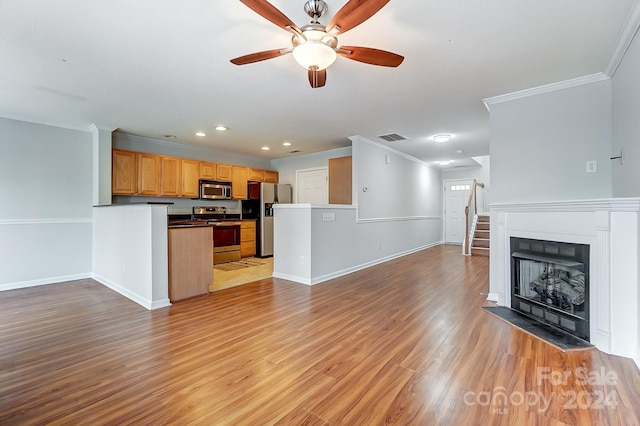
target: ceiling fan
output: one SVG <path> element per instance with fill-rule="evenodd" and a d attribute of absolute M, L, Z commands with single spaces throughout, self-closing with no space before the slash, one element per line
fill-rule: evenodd
<path fill-rule="evenodd" d="M 366 47 L 350 46 L 343 46 L 337 47 L 337 35 L 342 34 L 367 20 L 387 4 L 390 0 L 349 0 L 336 14 L 326 27 L 317 20 L 327 11 L 327 4 L 322 0 L 308 0 L 304 6 L 304 10 L 312 19 L 311 23 L 301 27 L 297 26 L 279 10 L 266 0 L 239 0 L 244 4 L 269 21 L 292 33 L 292 47 L 263 51 L 242 56 L 231 60 L 234 65 L 242 65 L 261 61 L 292 53 L 296 61 L 308 71 L 308 76 L 311 87 L 316 88 L 324 86 L 326 82 L 326 68 L 334 62 L 337 55 L 353 60 L 378 66 L 397 67 L 402 63 L 404 57 L 390 52 Z"/>

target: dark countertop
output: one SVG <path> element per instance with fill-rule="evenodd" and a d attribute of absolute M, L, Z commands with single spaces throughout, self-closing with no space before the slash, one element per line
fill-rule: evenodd
<path fill-rule="evenodd" d="M 177 224 L 173 225 L 168 225 L 168 229 L 188 228 L 203 227 L 212 227 L 215 225 L 211 224 Z"/>

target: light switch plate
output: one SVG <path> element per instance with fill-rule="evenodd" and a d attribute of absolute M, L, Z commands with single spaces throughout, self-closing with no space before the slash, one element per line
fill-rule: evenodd
<path fill-rule="evenodd" d="M 588 160 L 590 161 L 586 161 L 586 172 L 589 173 L 597 172 L 597 161 L 593 160 Z"/>

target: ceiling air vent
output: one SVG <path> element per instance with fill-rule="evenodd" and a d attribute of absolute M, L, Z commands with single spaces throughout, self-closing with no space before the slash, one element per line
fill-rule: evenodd
<path fill-rule="evenodd" d="M 407 138 L 398 134 L 387 134 L 389 135 L 385 135 L 377 136 L 380 138 L 386 141 L 390 142 L 397 141 L 406 140 Z"/>

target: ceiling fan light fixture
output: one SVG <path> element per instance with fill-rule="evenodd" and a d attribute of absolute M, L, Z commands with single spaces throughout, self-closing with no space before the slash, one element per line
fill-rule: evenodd
<path fill-rule="evenodd" d="M 293 50 L 294 59 L 303 67 L 308 70 L 323 70 L 330 66 L 336 59 L 337 55 L 334 49 L 320 41 L 309 40 L 304 43 L 297 45 Z"/>

